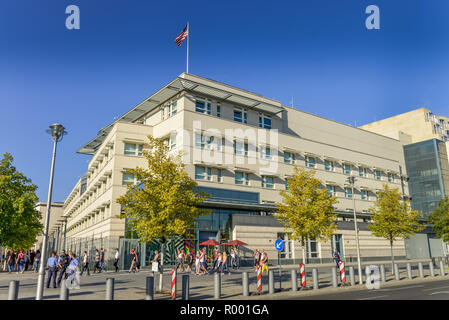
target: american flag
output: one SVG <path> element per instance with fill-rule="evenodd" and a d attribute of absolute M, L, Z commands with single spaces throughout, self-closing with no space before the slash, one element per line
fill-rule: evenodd
<path fill-rule="evenodd" d="M 188 26 L 186 25 L 185 27 L 177 37 L 175 40 L 175 44 L 176 43 L 179 48 L 184 40 L 185 40 L 188 35 Z"/>

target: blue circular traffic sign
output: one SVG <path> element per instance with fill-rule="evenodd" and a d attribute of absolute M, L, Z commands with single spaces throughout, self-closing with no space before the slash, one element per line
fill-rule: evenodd
<path fill-rule="evenodd" d="M 284 243 L 282 239 L 280 238 L 278 238 L 275 243 L 275 246 L 276 250 L 281 251 L 282 251 L 284 247 Z"/>

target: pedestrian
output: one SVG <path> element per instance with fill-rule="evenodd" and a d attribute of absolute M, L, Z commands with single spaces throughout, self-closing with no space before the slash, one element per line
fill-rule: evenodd
<path fill-rule="evenodd" d="M 23 273 L 24 271 L 25 260 L 25 256 L 22 249 L 20 251 L 17 257 L 17 263 L 16 261 L 17 268 L 17 273 L 16 271 L 17 275 L 19 272 Z"/>
<path fill-rule="evenodd" d="M 258 266 L 259 268 L 260 258 L 260 254 L 258 249 L 255 249 L 254 256 L 254 263 L 255 271 L 257 271 Z"/>
<path fill-rule="evenodd" d="M 51 257 L 48 259 L 47 264 L 48 269 L 47 284 L 47 288 L 49 288 L 51 280 L 52 278 L 53 280 L 53 288 L 57 288 L 56 283 L 57 269 L 58 261 L 56 257 L 56 251 L 53 251 Z"/>
<path fill-rule="evenodd" d="M 336 263 L 336 267 L 338 271 L 339 269 L 339 262 L 341 261 L 341 257 L 339 252 L 338 252 L 337 248 L 335 248 L 332 256 Z"/>
<path fill-rule="evenodd" d="M 230 270 L 228 266 L 228 254 L 225 250 L 222 255 L 222 265 L 221 272 L 223 275 L 225 268 L 228 272 L 228 274 L 231 274 Z"/>
<path fill-rule="evenodd" d="M 88 267 L 89 263 L 88 260 L 88 256 L 87 251 L 84 251 L 82 261 L 81 267 L 81 271 L 80 275 L 82 275 L 85 269 L 87 271 L 87 275 L 90 276 L 90 272 Z"/>
<path fill-rule="evenodd" d="M 206 249 L 205 246 L 201 252 L 200 259 L 200 274 L 207 274 L 207 269 L 206 262 L 207 256 Z"/>
<path fill-rule="evenodd" d="M 157 267 L 159 272 L 162 273 L 161 261 L 159 251 L 157 250 L 155 250 L 154 255 L 154 257 L 152 261 L 150 262 L 153 263 L 157 263 Z"/>
<path fill-rule="evenodd" d="M 116 250 L 115 257 L 114 265 L 115 269 L 115 272 L 118 272 L 119 269 L 118 264 L 120 256 L 118 247 Z"/>
<path fill-rule="evenodd" d="M 262 267 L 261 274 L 266 268 L 267 274 L 268 272 L 268 256 L 266 252 L 264 252 L 264 249 L 261 249 L 260 254 L 260 266 Z"/>
<path fill-rule="evenodd" d="M 184 272 L 185 271 L 184 260 L 184 253 L 182 249 L 181 248 L 178 252 L 178 256 L 177 256 L 175 269 L 178 270 L 182 267 L 182 271 Z"/>
<path fill-rule="evenodd" d="M 66 282 L 68 288 L 77 289 L 79 289 L 79 280 L 76 274 L 77 268 L 78 270 L 79 263 L 78 259 L 77 259 L 75 254 L 71 251 L 69 251 L 70 263 L 68 267 L 67 268 L 67 272 L 68 276 Z"/>
<path fill-rule="evenodd" d="M 195 274 L 197 275 L 201 274 L 199 273 L 200 269 L 200 258 L 201 256 L 200 251 L 198 251 L 196 252 L 195 261 Z"/>
<path fill-rule="evenodd" d="M 40 250 L 37 250 L 34 258 L 34 271 L 37 272 L 38 272 L 39 267 L 39 263 L 41 259 L 41 255 Z"/>
<path fill-rule="evenodd" d="M 24 260 L 25 262 L 24 267 L 24 271 L 28 271 L 28 269 L 30 261 L 30 254 L 28 250 L 24 253 Z"/>
<path fill-rule="evenodd" d="M 130 254 L 131 252 L 132 258 L 131 266 L 129 272 L 130 274 L 131 272 L 132 271 L 139 272 L 139 264 L 138 255 L 135 249 L 131 249 Z"/>
<path fill-rule="evenodd" d="M 11 250 L 7 261 L 8 271 L 10 274 L 14 269 L 16 259 L 16 255 L 13 250 Z"/>
<path fill-rule="evenodd" d="M 94 268 L 93 273 L 96 273 L 96 270 L 99 269 L 101 273 L 100 264 L 100 254 L 98 249 L 95 249 Z"/>
<path fill-rule="evenodd" d="M 192 266 L 195 261 L 195 256 L 194 258 L 193 249 L 190 253 L 190 250 L 187 257 L 188 265 L 189 272 L 192 272 Z"/>
<path fill-rule="evenodd" d="M 237 256 L 234 249 L 231 249 L 231 254 L 230 252 L 231 260 L 231 265 L 232 269 L 238 268 L 237 267 Z"/>
<path fill-rule="evenodd" d="M 64 279 L 67 279 L 67 275 L 66 271 L 68 266 L 69 266 L 69 258 L 64 249 L 62 251 L 61 249 L 61 254 L 58 259 L 58 265 L 57 265 L 59 272 L 59 276 L 57 282 L 58 287 L 60 287 L 60 284 L 63 276 L 65 276 Z"/>
<path fill-rule="evenodd" d="M 106 273 L 106 270 L 104 268 L 104 252 L 103 248 L 100 248 L 100 258 L 99 263 L 100 269 L 99 273 L 104 270 Z"/>
<path fill-rule="evenodd" d="M 215 247 L 214 250 L 214 260 L 213 265 L 210 271 L 210 273 L 214 272 L 214 271 L 218 270 L 218 266 L 217 265 L 218 263 L 219 251 L 217 247 Z"/>
<path fill-rule="evenodd" d="M 31 269 L 33 272 L 34 268 L 35 252 L 34 250 L 31 250 L 30 255 L 30 261 Z"/>

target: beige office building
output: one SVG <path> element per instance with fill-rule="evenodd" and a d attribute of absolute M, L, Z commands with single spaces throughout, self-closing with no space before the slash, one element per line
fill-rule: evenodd
<path fill-rule="evenodd" d="M 58 230 L 61 236 L 62 231 L 64 218 L 62 218 L 63 212 L 63 207 L 64 203 L 58 202 L 53 202 L 51 205 L 50 210 L 49 233 L 49 237 L 53 239 L 53 238 L 57 237 Z M 47 206 L 47 202 L 38 202 L 35 207 L 41 214 L 41 218 L 40 222 L 44 225 L 46 216 Z M 39 235 L 36 240 L 34 247 L 35 250 L 42 248 L 43 235 Z M 49 248 L 52 249 L 54 248 Z"/>
<path fill-rule="evenodd" d="M 275 218 L 275 202 L 281 201 L 279 191 L 288 187 L 287 178 L 292 174 L 294 165 L 315 170 L 324 188 L 337 197 L 338 229 L 330 242 L 308 241 L 305 254 L 310 261 L 330 261 L 332 247 L 336 246 L 347 260 L 356 257 L 353 215 L 353 197 L 359 222 L 362 259 L 385 258 L 390 254 L 388 241 L 373 236 L 366 226 L 370 216 L 368 210 L 376 199 L 375 193 L 385 183 L 398 188 L 407 196 L 408 189 L 405 177 L 402 141 L 340 123 L 292 108 L 283 105 L 278 101 L 202 77 L 183 73 L 108 126 L 100 130 L 95 138 L 81 148 L 78 152 L 92 155 L 85 176 L 76 184 L 64 203 L 64 215 L 67 219 L 67 235 L 76 250 L 90 249 L 89 245 L 128 248 L 126 238 L 133 238 L 124 220 L 118 218 L 121 208 L 116 199 L 126 192 L 126 183 L 137 183 L 133 176 L 125 173 L 125 169 L 146 166 L 142 153 L 146 148 L 146 137 L 150 135 L 166 139 L 172 153 L 183 152 L 183 161 L 190 176 L 198 182 L 199 187 L 211 195 L 204 206 L 211 209 L 213 214 L 200 218 L 194 231 L 184 239 L 174 241 L 173 247 L 198 247 L 198 242 L 209 239 L 237 239 L 249 243 L 245 250 L 249 256 L 251 250 L 262 247 L 275 260 L 274 242 L 279 235 L 287 241 L 282 257 L 288 259 L 302 259 L 302 247 L 300 242 L 289 240 L 282 225 Z M 393 248 L 397 257 L 405 256 L 404 241 L 396 241 Z M 153 243 L 146 246 L 142 255 L 147 255 L 158 245 Z M 354 189 L 348 184 L 347 178 L 352 175 L 356 177 Z"/>

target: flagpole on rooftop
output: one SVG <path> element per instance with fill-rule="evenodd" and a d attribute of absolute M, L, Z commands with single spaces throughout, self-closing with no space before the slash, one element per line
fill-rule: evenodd
<path fill-rule="evenodd" d="M 187 24 L 187 33 L 188 31 L 187 38 L 187 60 L 186 69 L 186 73 L 189 73 L 189 42 L 190 34 L 189 25 L 189 21 Z"/>

